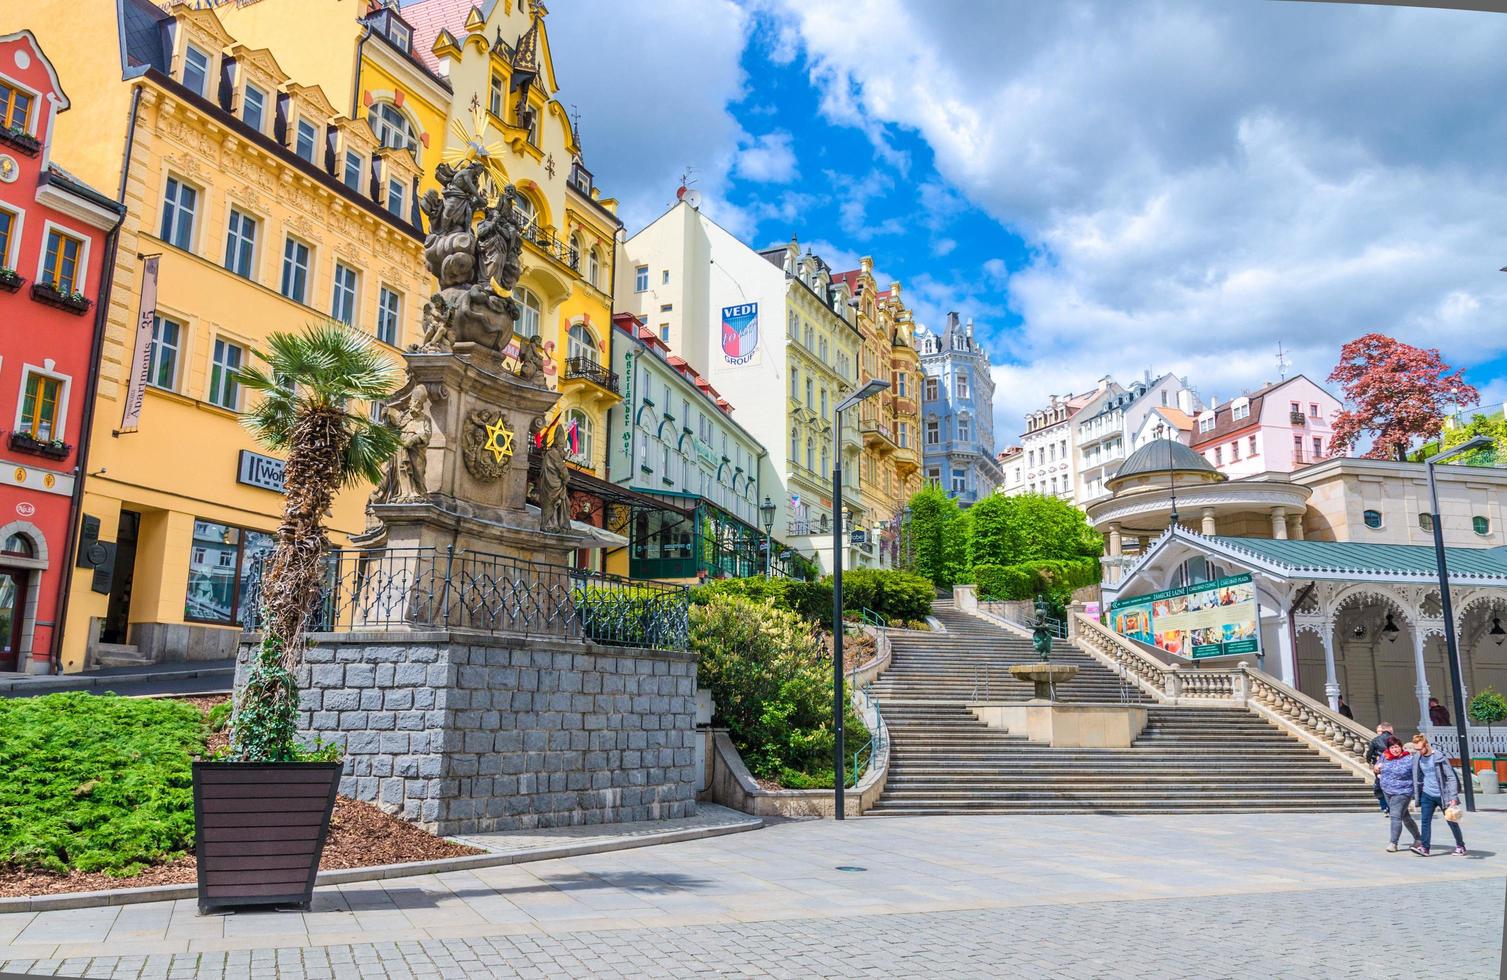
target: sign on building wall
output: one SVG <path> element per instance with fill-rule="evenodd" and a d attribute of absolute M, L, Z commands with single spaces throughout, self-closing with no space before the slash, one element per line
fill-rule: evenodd
<path fill-rule="evenodd" d="M 1251 575 L 1243 574 L 1195 585 L 1116 600 L 1110 605 L 1110 625 L 1119 634 L 1175 655 L 1194 659 L 1259 652 L 1258 608 Z"/>
<path fill-rule="evenodd" d="M 756 352 L 759 338 L 758 317 L 758 303 L 749 303 L 722 307 L 722 346 L 727 364 L 736 366 L 747 364 Z"/>
<path fill-rule="evenodd" d="M 281 493 L 284 488 L 284 461 L 246 450 L 240 450 L 237 481 L 243 484 Z"/>
<path fill-rule="evenodd" d="M 144 396 L 150 369 L 150 353 L 156 314 L 158 278 L 160 255 L 144 256 L 136 335 L 133 339 L 132 365 L 119 433 L 137 432 L 139 428 Z"/>

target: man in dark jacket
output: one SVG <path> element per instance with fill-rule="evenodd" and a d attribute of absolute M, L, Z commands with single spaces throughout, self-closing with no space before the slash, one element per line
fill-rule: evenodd
<path fill-rule="evenodd" d="M 1447 727 L 1451 725 L 1451 718 L 1448 709 L 1439 702 L 1437 698 L 1430 697 L 1428 704 L 1428 713 L 1431 724 L 1436 726 Z"/>
<path fill-rule="evenodd" d="M 1364 756 L 1367 765 L 1373 766 L 1385 750 L 1389 742 L 1396 739 L 1391 722 L 1384 721 L 1377 724 L 1377 733 L 1367 746 Z M 1373 782 L 1373 793 L 1377 798 L 1382 814 L 1390 816 L 1390 812 L 1385 796 L 1381 789 L 1380 780 Z"/>

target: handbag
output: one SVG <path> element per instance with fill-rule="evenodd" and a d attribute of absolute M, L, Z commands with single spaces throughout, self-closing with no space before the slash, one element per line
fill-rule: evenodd
<path fill-rule="evenodd" d="M 1459 823 L 1463 820 L 1464 810 L 1459 804 L 1454 804 L 1445 808 L 1444 812 L 1444 816 L 1447 821 L 1453 823 Z"/>

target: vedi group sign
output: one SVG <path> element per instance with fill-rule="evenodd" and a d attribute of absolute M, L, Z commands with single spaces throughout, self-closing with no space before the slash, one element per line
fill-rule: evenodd
<path fill-rule="evenodd" d="M 1259 619 L 1254 587 L 1249 573 L 1159 592 L 1115 600 L 1109 608 L 1110 625 L 1120 635 L 1158 648 L 1175 655 L 1196 659 L 1259 652 Z"/>

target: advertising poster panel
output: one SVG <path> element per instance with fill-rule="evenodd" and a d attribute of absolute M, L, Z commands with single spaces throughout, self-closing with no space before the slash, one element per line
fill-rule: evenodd
<path fill-rule="evenodd" d="M 1121 635 L 1178 656 L 1197 659 L 1259 652 L 1259 615 L 1253 582 L 1249 573 L 1195 585 L 1116 600 L 1110 605 L 1109 620 L 1111 628 Z"/>

